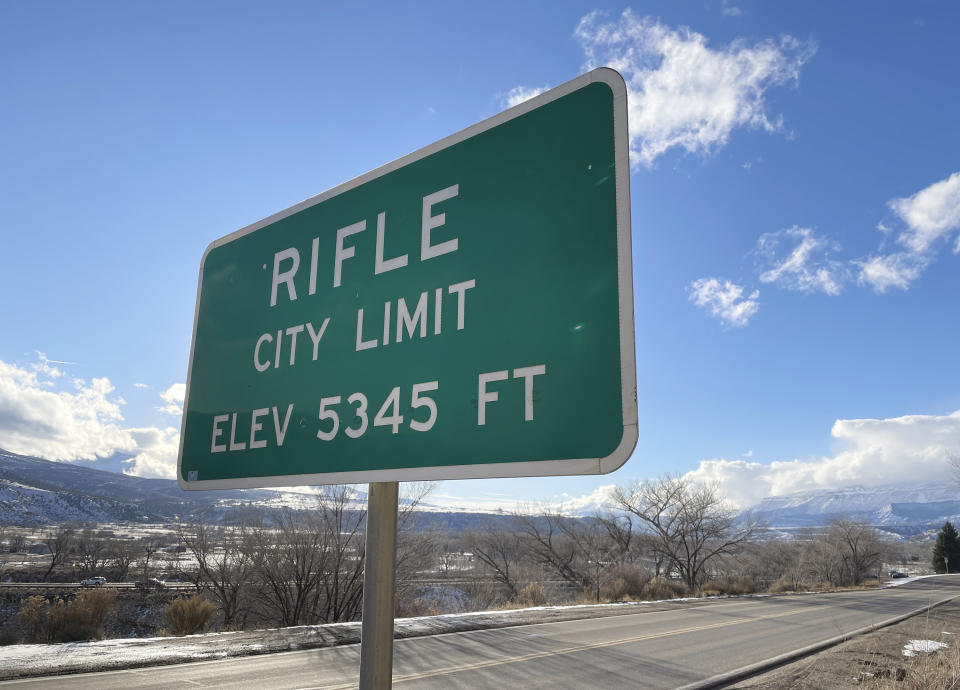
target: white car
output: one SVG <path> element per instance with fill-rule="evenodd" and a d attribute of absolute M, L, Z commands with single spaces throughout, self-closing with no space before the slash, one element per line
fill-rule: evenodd
<path fill-rule="evenodd" d="M 106 578 L 99 576 L 88 578 L 81 581 L 80 584 L 83 587 L 99 587 L 106 583 Z"/>

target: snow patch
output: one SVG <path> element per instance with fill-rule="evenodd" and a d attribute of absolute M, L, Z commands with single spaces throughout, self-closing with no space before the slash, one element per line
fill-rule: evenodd
<path fill-rule="evenodd" d="M 912 640 L 905 645 L 902 652 L 904 657 L 914 657 L 919 653 L 930 654 L 949 647 L 946 643 L 930 640 Z"/>
<path fill-rule="evenodd" d="M 912 582 L 924 579 L 936 577 L 941 577 L 938 575 L 920 575 L 922 576 L 917 576 L 895 579 L 891 580 L 882 586 L 884 588 L 898 587 Z"/>

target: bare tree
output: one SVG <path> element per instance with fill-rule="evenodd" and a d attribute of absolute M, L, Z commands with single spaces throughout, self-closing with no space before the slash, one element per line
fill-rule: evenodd
<path fill-rule="evenodd" d="M 621 562 L 623 555 L 621 543 L 612 538 L 607 525 L 596 517 L 577 517 L 566 515 L 553 508 L 542 508 L 534 512 L 518 512 L 514 514 L 524 536 L 524 546 L 535 562 L 584 593 L 592 593 L 599 600 L 601 582 L 604 570 L 609 566 Z"/>
<path fill-rule="evenodd" d="M 839 548 L 839 544 L 834 540 L 830 539 L 827 532 L 810 529 L 802 531 L 799 536 L 803 544 L 801 555 L 802 566 L 805 578 L 812 584 L 826 583 L 831 584 L 843 584 L 846 578 L 843 561 Z"/>
<path fill-rule="evenodd" d="M 836 584 L 859 584 L 868 573 L 876 573 L 881 563 L 884 547 L 876 530 L 868 524 L 844 519 L 836 519 L 829 524 L 828 538 L 837 545 L 836 550 L 841 560 L 843 577 L 843 581 Z"/>
<path fill-rule="evenodd" d="M 568 538 L 563 528 L 565 516 L 553 510 L 542 509 L 536 512 L 531 510 L 518 511 L 513 514 L 520 530 L 524 536 L 523 544 L 531 559 L 566 582 L 582 590 L 590 588 L 590 575 L 582 570 L 575 546 Z"/>
<path fill-rule="evenodd" d="M 326 575 L 329 533 L 313 514 L 303 511 L 283 510 L 271 514 L 269 526 L 263 519 L 249 529 L 244 547 L 255 569 L 257 598 L 268 616 L 283 626 L 293 626 L 314 621 L 314 606 L 321 583 Z"/>
<path fill-rule="evenodd" d="M 801 558 L 802 550 L 800 542 L 775 539 L 746 545 L 744 551 L 734 564 L 733 569 L 738 574 L 747 575 L 758 587 L 767 588 L 779 580 L 787 588 L 795 591 L 799 589 L 803 580 L 802 560 Z"/>
<path fill-rule="evenodd" d="M 317 527 L 323 531 L 324 567 L 324 577 L 318 590 L 314 608 L 318 619 L 324 622 L 335 622 L 355 620 L 361 615 L 363 595 L 363 573 L 365 550 L 365 527 L 366 513 L 356 505 L 357 497 L 356 492 L 351 486 L 340 485 L 320 488 L 316 494 Z"/>
<path fill-rule="evenodd" d="M 71 554 L 74 546 L 74 530 L 59 526 L 43 540 L 50 552 L 51 556 L 51 561 L 49 566 L 42 578 L 42 582 L 46 582 L 48 578 L 56 567 L 63 565 Z"/>
<path fill-rule="evenodd" d="M 253 572 L 253 562 L 244 544 L 246 532 L 244 527 L 229 529 L 221 527 L 216 528 L 204 523 L 201 518 L 189 523 L 177 522 L 177 534 L 197 564 L 197 569 L 192 578 L 198 590 L 208 593 L 214 600 L 223 615 L 223 625 L 228 628 L 238 624 L 242 627 L 247 611 L 244 596 Z"/>
<path fill-rule="evenodd" d="M 143 561 L 142 578 L 147 579 L 149 575 L 149 564 L 153 554 L 160 550 L 163 545 L 163 540 L 158 537 L 145 537 L 140 543 L 140 550 L 143 555 Z"/>
<path fill-rule="evenodd" d="M 75 539 L 75 561 L 79 567 L 81 577 L 87 577 L 98 573 L 103 570 L 109 559 L 109 545 L 106 538 L 100 533 L 90 527 L 85 527 Z"/>
<path fill-rule="evenodd" d="M 758 526 L 754 521 L 738 525 L 735 513 L 726 503 L 716 486 L 695 484 L 685 478 L 666 475 L 658 480 L 642 482 L 614 489 L 613 499 L 618 508 L 639 518 L 654 538 L 655 547 L 667 560 L 671 568 L 676 571 L 691 589 L 695 589 L 711 561 L 722 554 L 735 552 L 756 533 Z"/>
<path fill-rule="evenodd" d="M 422 529 L 417 523 L 417 509 L 436 485 L 432 482 L 404 482 L 400 484 L 400 501 L 398 507 L 398 523 L 396 569 L 396 594 L 398 599 L 405 596 L 408 582 L 417 572 L 430 568 L 435 561 L 438 539 L 434 531 Z"/>
<path fill-rule="evenodd" d="M 136 543 L 129 539 L 115 539 L 110 542 L 108 549 L 108 557 L 113 568 L 114 576 L 118 581 L 124 581 L 128 578 L 132 565 L 138 554 Z"/>
<path fill-rule="evenodd" d="M 520 568 L 524 555 L 523 543 L 520 534 L 488 521 L 479 530 L 467 532 L 464 536 L 466 546 L 489 572 L 493 579 L 507 588 L 510 599 L 515 598 L 519 592 L 519 582 Z"/>
<path fill-rule="evenodd" d="M 611 543 L 618 555 L 618 560 L 629 562 L 641 560 L 640 546 L 641 541 L 634 527 L 634 517 L 628 513 L 623 514 L 613 514 L 596 517 L 597 522 L 605 529 Z"/>
<path fill-rule="evenodd" d="M 26 547 L 26 537 L 20 533 L 12 533 L 9 539 L 9 551 L 12 553 L 22 552 Z"/>

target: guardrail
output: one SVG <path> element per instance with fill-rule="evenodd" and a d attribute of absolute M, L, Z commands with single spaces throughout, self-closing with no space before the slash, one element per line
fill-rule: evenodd
<path fill-rule="evenodd" d="M 58 582 L 38 583 L 0 583 L 0 590 L 5 589 L 91 589 L 96 586 L 84 586 L 77 582 L 68 583 Z M 146 587 L 146 589 L 192 589 L 195 587 L 192 583 L 186 582 L 171 582 L 162 584 L 163 586 Z M 119 589 L 136 589 L 136 583 L 128 582 L 106 582 L 99 586 L 100 588 Z"/>

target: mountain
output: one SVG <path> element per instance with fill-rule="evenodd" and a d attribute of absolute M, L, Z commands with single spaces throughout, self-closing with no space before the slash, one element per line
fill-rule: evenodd
<path fill-rule="evenodd" d="M 201 512 L 207 520 L 231 524 L 252 513 L 267 515 L 282 508 L 309 509 L 315 505 L 315 497 L 310 493 L 277 489 L 242 489 L 184 492 L 175 480 L 137 477 L 92 468 L 79 464 L 51 461 L 0 450 L 0 525 L 34 526 L 79 522 L 115 523 L 119 522 L 160 523 Z M 452 511 L 422 503 L 414 523 L 417 529 L 458 530 L 477 525 L 484 520 L 505 518 L 461 511 Z M 366 510 L 367 492 L 355 489 L 347 506 L 348 511 Z"/>
<path fill-rule="evenodd" d="M 308 509 L 314 504 L 312 494 L 272 489 L 248 489 L 184 492 L 174 480 L 141 478 L 64 462 L 54 462 L 0 450 L 0 525 L 34 526 L 75 522 L 170 522 L 178 517 L 202 512 L 208 520 L 233 523 L 249 512 L 268 512 L 287 507 Z M 768 523 L 772 531 L 787 536 L 803 528 L 820 526 L 839 516 L 865 522 L 894 535 L 910 536 L 939 529 L 947 519 L 960 524 L 960 491 L 955 485 L 929 484 L 910 487 L 896 486 L 875 488 L 853 487 L 769 497 L 744 513 Z M 422 504 L 415 517 L 415 528 L 458 531 L 476 527 L 488 522 L 508 524 L 511 516 L 453 510 Z M 350 511 L 365 509 L 366 494 L 358 490 L 349 506 Z M 581 516 L 596 513 L 578 509 L 573 512 Z"/>
<path fill-rule="evenodd" d="M 219 519 L 228 518 L 231 513 L 251 504 L 273 507 L 281 504 L 299 506 L 310 498 L 302 494 L 286 494 L 260 489 L 184 492 L 174 480 L 140 478 L 63 462 L 54 462 L 0 450 L 0 523 L 21 526 L 56 524 L 73 521 L 106 522 L 136 522 L 151 523 L 171 521 L 176 517 L 202 511 L 214 514 Z"/>
<path fill-rule="evenodd" d="M 776 529 L 787 530 L 821 525 L 840 517 L 867 523 L 887 531 L 906 536 L 940 528 L 946 520 L 960 521 L 960 489 L 954 484 L 924 484 L 913 486 L 862 487 L 857 486 L 834 490 L 824 490 L 766 498 L 747 512 Z"/>

